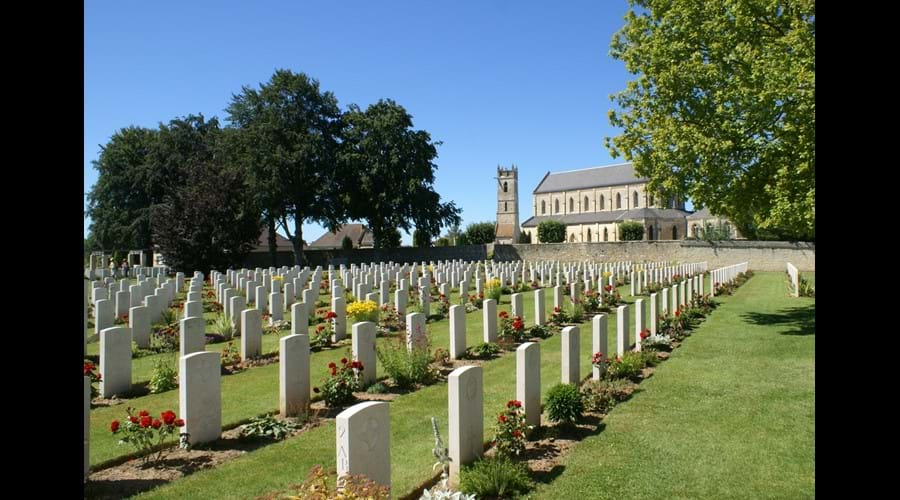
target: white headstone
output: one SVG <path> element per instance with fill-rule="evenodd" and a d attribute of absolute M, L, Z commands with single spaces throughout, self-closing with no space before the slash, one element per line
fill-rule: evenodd
<path fill-rule="evenodd" d="M 196 352 L 201 352 L 205 350 L 205 321 L 203 318 L 193 317 L 184 319 L 180 321 L 180 355 L 183 356 Z"/>
<path fill-rule="evenodd" d="M 466 351 L 466 329 L 465 306 L 459 305 L 451 305 L 449 311 L 450 347 L 450 358 L 456 360 L 464 356 Z"/>
<path fill-rule="evenodd" d="M 411 313 L 407 315 L 406 320 L 407 347 L 409 351 L 412 351 L 414 346 L 422 345 L 425 341 L 426 337 L 426 316 L 422 313 Z"/>
<path fill-rule="evenodd" d="M 542 325 L 546 323 L 545 294 L 544 289 L 538 289 L 534 291 L 535 325 Z"/>
<path fill-rule="evenodd" d="M 485 299 L 483 302 L 483 326 L 484 342 L 496 342 L 498 334 L 498 328 L 497 305 L 496 301 L 492 299 Z"/>
<path fill-rule="evenodd" d="M 592 324 L 592 355 L 598 352 L 602 353 L 601 363 L 601 367 L 593 366 L 592 373 L 592 378 L 597 381 L 605 372 L 609 357 L 608 343 L 607 314 L 598 314 L 593 317 Z"/>
<path fill-rule="evenodd" d="M 308 335 L 308 329 L 309 325 L 308 318 L 308 311 L 306 305 L 302 302 L 296 302 L 291 307 L 291 313 L 292 317 L 291 326 L 291 332 L 295 335 Z"/>
<path fill-rule="evenodd" d="M 337 466 L 338 484 L 341 485 L 341 478 L 346 475 L 362 475 L 378 484 L 390 487 L 390 425 L 389 402 L 363 402 L 355 405 L 338 414 L 335 419 L 336 433 Z"/>
<path fill-rule="evenodd" d="M 482 457 L 484 440 L 483 431 L 483 372 L 481 366 L 464 366 L 453 371 L 448 378 L 449 432 L 450 484 L 454 486 L 458 484 L 460 467 Z"/>
<path fill-rule="evenodd" d="M 580 361 L 579 357 L 580 347 L 580 331 L 578 326 L 570 326 L 562 329 L 561 351 L 562 357 L 562 383 L 567 384 L 580 384 Z"/>
<path fill-rule="evenodd" d="M 280 338 L 279 361 L 280 390 L 279 395 L 281 416 L 286 417 L 292 417 L 305 413 L 309 405 L 310 397 L 310 357 L 309 336 L 293 334 Z"/>
<path fill-rule="evenodd" d="M 337 298 L 332 298 L 332 310 L 336 315 L 332 321 L 333 333 L 332 340 L 335 342 L 342 340 L 346 337 L 346 326 L 347 320 L 345 300 L 342 296 Z"/>
<path fill-rule="evenodd" d="M 516 399 L 521 402 L 525 411 L 527 425 L 536 427 L 540 425 L 541 413 L 540 350 L 540 345 L 535 342 L 525 342 L 516 349 L 517 369 Z"/>
<path fill-rule="evenodd" d="M 352 324 L 352 354 L 354 359 L 362 363 L 363 368 L 360 379 L 365 388 L 375 382 L 376 376 L 376 352 L 375 348 L 376 330 L 376 324 L 372 322 L 367 321 Z"/>
<path fill-rule="evenodd" d="M 181 431 L 189 433 L 189 441 L 191 445 L 218 440 L 221 434 L 222 419 L 221 414 L 221 376 L 220 353 L 216 352 L 197 352 L 181 357 L 179 365 L 179 391 L 180 413 L 186 424 Z"/>
<path fill-rule="evenodd" d="M 132 337 L 130 328 L 119 326 L 100 330 L 100 397 L 108 398 L 114 395 L 120 395 L 127 392 L 131 389 L 132 370 Z"/>
<path fill-rule="evenodd" d="M 627 305 L 622 305 L 617 307 L 617 355 L 622 356 L 630 347 L 629 330 L 628 307 Z"/>
<path fill-rule="evenodd" d="M 257 309 L 246 309 L 241 312 L 241 358 L 245 360 L 254 357 L 260 356 L 262 347 L 262 313 Z"/>
<path fill-rule="evenodd" d="M 523 302 L 523 293 L 516 293 L 511 295 L 511 313 L 513 317 L 517 316 L 522 318 L 524 322 L 525 316 Z"/>

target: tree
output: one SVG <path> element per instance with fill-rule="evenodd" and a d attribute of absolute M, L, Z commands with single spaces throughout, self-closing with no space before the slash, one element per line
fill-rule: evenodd
<path fill-rule="evenodd" d="M 248 192 L 242 170 L 225 166 L 222 157 L 222 133 L 215 118 L 205 122 L 202 116 L 189 116 L 160 126 L 158 139 L 150 156 L 150 163 L 162 172 L 173 172 L 177 181 L 166 178 L 156 179 L 154 186 L 164 192 L 163 201 L 152 206 L 150 210 L 153 240 L 165 256 L 167 265 L 186 272 L 197 270 L 205 272 L 214 268 L 222 269 L 238 265 L 257 243 L 261 227 L 258 208 L 252 195 Z"/>
<path fill-rule="evenodd" d="M 257 90 L 244 85 L 241 94 L 234 95 L 227 109 L 230 126 L 241 129 L 242 143 L 252 145 L 252 153 L 243 154 L 243 164 L 250 172 L 250 184 L 265 191 L 264 207 L 269 218 L 276 219 L 293 245 L 296 265 L 302 265 L 304 260 L 302 246 L 302 224 L 309 221 L 321 223 L 330 231 L 336 230 L 346 219 L 346 194 L 340 192 L 335 165 L 338 159 L 338 146 L 343 126 L 337 100 L 332 93 L 321 91 L 318 81 L 302 73 L 296 74 L 288 70 L 276 70 L 271 79 Z M 287 219 L 293 219 L 294 229 L 290 229 Z"/>
<path fill-rule="evenodd" d="M 694 202 L 731 219 L 744 235 L 774 234 L 784 238 L 815 239 L 815 0 L 761 1 L 629 0 L 632 8 L 626 16 L 626 25 L 613 38 L 610 55 L 624 62 L 628 71 L 639 76 L 612 98 L 621 111 L 609 111 L 610 122 L 624 133 L 605 142 L 614 158 L 620 154 L 634 163 L 637 175 L 649 178 L 649 188 L 656 193 L 687 194 Z"/>
<path fill-rule="evenodd" d="M 154 206 L 152 212 L 153 236 L 166 260 L 166 264 L 184 272 L 199 270 L 207 272 L 211 269 L 222 269 L 239 266 L 248 253 L 256 246 L 261 228 L 261 222 L 251 196 L 244 188 L 244 180 L 238 171 L 217 166 L 211 163 L 192 165 L 186 182 L 167 197 L 165 202 Z"/>
<path fill-rule="evenodd" d="M 468 238 L 467 234 L 464 232 L 462 233 L 461 233 L 457 239 L 457 243 L 456 244 L 457 246 L 461 246 L 470 245 L 471 243 Z"/>
<path fill-rule="evenodd" d="M 413 233 L 413 247 L 431 247 L 431 236 L 426 231 L 416 228 Z"/>
<path fill-rule="evenodd" d="M 385 230 L 380 236 L 380 240 L 374 244 L 376 248 L 400 248 L 402 241 L 402 237 L 400 232 L 397 228 Z"/>
<path fill-rule="evenodd" d="M 560 222 L 552 220 L 543 220 L 538 226 L 538 238 L 541 243 L 558 243 L 566 241 L 566 226 Z"/>
<path fill-rule="evenodd" d="M 152 245 L 149 210 L 152 205 L 163 201 L 158 191 L 151 188 L 151 168 L 148 164 L 148 157 L 159 133 L 154 130 L 132 126 L 116 131 L 106 145 L 100 146 L 100 155 L 92 163 L 98 174 L 98 179 L 87 196 L 88 204 L 85 214 L 91 218 L 90 233 L 94 241 L 95 249 L 110 252 L 121 249 L 149 249 Z"/>
<path fill-rule="evenodd" d="M 519 233 L 518 243 L 523 244 L 528 244 L 532 243 L 531 237 L 531 233 L 529 232 L 523 231 Z"/>
<path fill-rule="evenodd" d="M 448 237 L 439 237 L 435 243 L 435 246 L 440 247 L 444 247 L 451 246 L 451 243 Z"/>
<path fill-rule="evenodd" d="M 478 223 L 473 223 L 468 225 L 465 232 L 467 242 L 472 245 L 493 243 L 495 239 L 495 222 L 480 222 Z"/>
<path fill-rule="evenodd" d="M 342 242 L 341 246 L 343 250 L 348 250 L 353 249 L 353 242 L 351 238 L 348 236 L 346 234 L 342 240 Z"/>
<path fill-rule="evenodd" d="M 447 232 L 446 237 L 450 243 L 450 245 L 455 246 L 459 244 L 458 241 L 459 238 L 463 233 L 460 228 L 459 224 L 455 224 L 450 226 Z"/>
<path fill-rule="evenodd" d="M 633 221 L 627 221 L 618 224 L 619 241 L 633 241 L 642 240 L 644 236 L 644 227 L 641 223 Z"/>
<path fill-rule="evenodd" d="M 433 186 L 437 165 L 432 162 L 437 156 L 436 143 L 432 143 L 429 132 L 413 129 L 412 118 L 402 106 L 389 99 L 372 104 L 364 111 L 355 105 L 350 105 L 344 116 L 345 125 L 341 154 L 341 203 L 348 205 L 350 218 L 365 221 L 372 232 L 376 247 L 383 241 L 381 234 L 394 228 L 408 231 L 414 227 L 429 238 L 440 233 L 441 227 L 460 224 L 460 210 L 454 202 L 442 203 Z"/>

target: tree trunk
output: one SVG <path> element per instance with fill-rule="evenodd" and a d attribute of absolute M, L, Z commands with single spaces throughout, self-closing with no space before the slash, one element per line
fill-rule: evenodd
<path fill-rule="evenodd" d="M 276 228 L 275 219 L 271 216 L 267 216 L 268 230 L 268 243 L 269 251 L 271 262 L 271 266 L 278 267 L 277 260 L 277 249 Z"/>
<path fill-rule="evenodd" d="M 299 217 L 295 217 L 295 231 L 294 238 L 292 238 L 292 242 L 294 251 L 295 260 L 295 264 L 300 266 L 304 266 L 304 258 L 302 246 L 302 225 Z"/>

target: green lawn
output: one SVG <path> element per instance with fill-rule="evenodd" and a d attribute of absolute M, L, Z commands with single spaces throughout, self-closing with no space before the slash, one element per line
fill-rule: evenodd
<path fill-rule="evenodd" d="M 276 363 L 268 366 L 253 368 L 240 373 L 222 377 L 222 410 L 223 426 L 230 427 L 267 412 L 278 411 L 278 367 Z M 178 412 L 178 390 L 130 399 L 126 405 L 91 409 L 91 440 L 90 453 L 91 465 L 95 466 L 130 453 L 131 449 L 125 446 L 119 446 L 108 430 L 109 423 L 114 419 L 122 419 L 125 409 L 128 405 L 155 413 L 170 409 Z M 345 345 L 338 348 L 316 352 L 311 355 L 311 376 L 313 384 L 317 385 L 326 375 L 328 362 L 337 362 L 350 352 L 349 340 L 345 340 Z M 446 319 L 427 324 L 433 348 L 449 348 L 449 321 Z M 483 316 L 480 310 L 466 315 L 467 331 L 467 346 L 483 342 Z M 133 381 L 149 380 L 153 360 L 163 356 L 174 360 L 174 354 L 170 353 L 133 359 Z M 582 326 L 583 374 L 588 373 L 591 346 L 590 323 L 586 322 L 587 330 Z M 525 292 L 523 301 L 526 313 L 526 325 L 533 325 L 534 292 Z M 263 352 L 277 352 L 278 338 L 272 334 L 263 336 Z M 608 323 L 611 350 L 615 348 L 615 315 L 613 312 Z M 511 363 L 512 392 L 503 402 L 515 396 L 515 359 L 511 356 L 507 362 Z M 561 367 L 557 366 L 543 377 L 544 382 L 559 380 Z M 545 293 L 545 306 L 549 314 L 553 307 L 552 290 Z M 509 296 L 504 295 L 498 310 L 510 310 Z M 225 343 L 207 345 L 207 350 L 221 351 Z M 88 345 L 89 353 L 96 353 L 98 347 L 96 343 Z M 558 359 L 558 339 L 549 339 L 555 341 L 555 355 Z M 380 344 L 393 339 L 379 338 L 376 342 Z M 453 293 L 451 299 L 452 303 L 457 300 L 459 294 Z M 379 365 L 376 376 L 385 376 Z M 620 293 L 626 294 L 628 286 L 620 287 Z M 280 335 L 288 335 L 290 331 L 282 331 Z M 499 363 L 505 360 L 496 360 L 488 364 Z M 446 388 L 443 393 L 446 398 Z"/>
<path fill-rule="evenodd" d="M 815 434 L 814 393 L 815 299 L 787 297 L 784 293 L 784 273 L 759 273 L 730 297 L 717 298 L 724 303 L 698 328 L 671 360 L 659 365 L 654 376 L 641 384 L 641 390 L 629 401 L 616 407 L 606 419 L 603 431 L 577 444 L 557 479 L 533 492 L 533 498 L 813 498 L 815 494 L 814 438 Z"/>

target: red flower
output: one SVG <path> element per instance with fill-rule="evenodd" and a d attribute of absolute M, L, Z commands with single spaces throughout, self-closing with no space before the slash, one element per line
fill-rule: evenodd
<path fill-rule="evenodd" d="M 556 313 L 560 312 L 560 308 L 559 306 L 555 306 L 554 309 L 554 313 Z"/>
<path fill-rule="evenodd" d="M 641 341 L 642 340 L 646 339 L 649 335 L 650 334 L 646 331 L 641 331 L 640 334 Z"/>
<path fill-rule="evenodd" d="M 521 432 L 518 430 L 514 430 L 512 433 L 513 436 L 517 438 L 521 436 Z"/>
<path fill-rule="evenodd" d="M 522 323 L 521 319 L 517 318 L 513 323 L 513 328 L 517 330 L 522 329 L 524 326 L 523 321 Z"/>
<path fill-rule="evenodd" d="M 331 368 L 331 374 L 332 376 L 336 376 L 337 370 L 336 368 Z"/>
<path fill-rule="evenodd" d="M 325 315 L 325 319 L 332 319 L 336 318 L 336 313 L 332 311 L 330 311 Z"/>
<path fill-rule="evenodd" d="M 152 420 L 151 417 L 147 416 L 141 416 L 140 419 L 140 425 L 142 428 L 146 428 L 150 426 L 152 424 Z"/>
<path fill-rule="evenodd" d="M 317 332 L 321 332 L 325 329 L 325 325 L 319 325 L 316 330 Z"/>
<path fill-rule="evenodd" d="M 339 361 L 344 365 L 347 364 L 348 361 L 347 358 L 343 358 Z"/>
<path fill-rule="evenodd" d="M 603 357 L 603 353 L 598 351 L 593 355 L 592 360 L 592 364 L 599 364 L 601 361 Z"/>
<path fill-rule="evenodd" d="M 507 420 L 506 416 L 501 414 L 500 416 L 499 414 L 499 421 L 505 423 Z"/>
<path fill-rule="evenodd" d="M 138 424 L 139 422 L 138 418 L 134 416 L 130 416 L 129 419 L 131 423 Z"/>
<path fill-rule="evenodd" d="M 159 419 L 153 419 L 151 424 L 154 429 L 158 429 L 161 427 L 162 423 Z"/>
<path fill-rule="evenodd" d="M 608 292 L 612 291 L 613 287 L 611 285 L 607 285 L 603 288 Z"/>
<path fill-rule="evenodd" d="M 328 364 L 328 368 L 334 369 L 336 368 L 336 364 L 333 362 L 331 362 Z"/>
<path fill-rule="evenodd" d="M 145 416 L 149 416 L 149 412 L 145 410 L 141 410 L 139 413 L 139 416 L 143 417 Z"/>
<path fill-rule="evenodd" d="M 679 317 L 680 315 L 680 310 L 676 310 L 675 313 L 675 317 Z"/>
<path fill-rule="evenodd" d="M 117 420 L 113 420 L 110 425 L 111 432 L 115 433 L 119 430 L 120 424 L 121 423 Z"/>
<path fill-rule="evenodd" d="M 161 416 L 163 420 L 166 425 L 172 425 L 176 418 L 176 414 L 172 411 L 171 410 L 167 410 L 162 413 Z"/>
<path fill-rule="evenodd" d="M 503 319 L 507 319 L 508 318 L 508 314 L 506 311 L 502 311 L 499 313 L 499 317 Z"/>
<path fill-rule="evenodd" d="M 174 421 L 174 425 L 178 427 L 182 427 L 185 424 L 183 419 L 179 418 Z"/>

